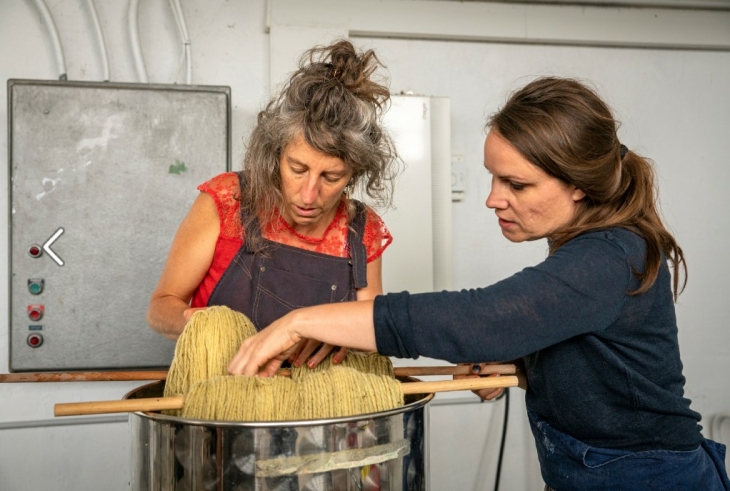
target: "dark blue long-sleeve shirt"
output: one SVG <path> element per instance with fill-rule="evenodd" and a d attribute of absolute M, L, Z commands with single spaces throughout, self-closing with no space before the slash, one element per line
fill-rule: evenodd
<path fill-rule="evenodd" d="M 526 396 L 526 406 L 556 428 L 592 446 L 633 450 L 661 449 L 684 450 L 695 448 L 703 440 L 698 423 L 700 415 L 689 408 L 690 401 L 683 397 L 684 380 L 678 345 L 676 321 L 669 268 L 663 263 L 656 281 L 648 291 L 639 295 L 628 295 L 641 283 L 631 270 L 644 271 L 645 243 L 641 237 L 625 229 L 615 228 L 583 234 L 563 245 L 543 262 L 488 287 L 468 290 L 410 295 L 406 292 L 376 297 L 374 319 L 378 352 L 402 358 L 431 357 L 457 363 L 513 360 L 522 357 L 526 366 L 529 387 Z"/>

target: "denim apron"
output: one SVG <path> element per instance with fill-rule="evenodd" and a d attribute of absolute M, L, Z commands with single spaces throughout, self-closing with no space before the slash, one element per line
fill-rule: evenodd
<path fill-rule="evenodd" d="M 264 251 L 253 251 L 249 246 L 250 242 L 246 239 L 215 287 L 208 301 L 208 306 L 224 305 L 247 316 L 260 331 L 277 319 L 298 308 L 328 303 L 356 300 L 356 289 L 367 287 L 367 260 L 365 247 L 362 242 L 366 211 L 363 204 L 355 200 L 356 213 L 348 231 L 348 245 L 350 257 L 337 257 L 289 246 L 264 239 Z M 261 236 L 260 226 L 256 220 L 253 225 L 245 230 L 246 237 Z M 241 216 L 242 224 L 246 217 Z M 239 182 L 243 174 L 239 173 Z"/>
<path fill-rule="evenodd" d="M 528 409 L 528 416 L 535 441 L 543 479 L 547 485 L 545 490 L 569 491 L 730 491 L 730 485 L 724 463 L 726 447 L 711 440 L 705 440 L 696 450 L 686 451 L 653 450 L 636 452 L 614 449 L 591 447 L 550 426 L 547 422 Z"/>
<path fill-rule="evenodd" d="M 297 248 L 264 239 L 264 251 L 253 251 L 245 240 L 212 292 L 207 305 L 224 305 L 247 316 L 259 331 L 290 311 L 298 308 L 327 303 L 356 300 L 356 289 L 367 287 L 367 259 L 365 247 L 362 242 L 365 225 L 366 210 L 362 203 L 355 200 L 356 213 L 348 231 L 348 246 L 350 258 L 337 257 Z M 290 457 L 296 455 L 297 432 L 295 428 L 284 427 L 270 430 L 270 457 Z M 297 476 L 265 478 L 267 489 L 274 491 L 296 491 L 300 490 Z M 260 224 L 256 220 L 252 227 L 246 228 L 244 237 L 261 236 Z M 239 173 L 239 181 L 243 190 L 243 173 Z M 240 217 L 244 225 L 246 216 Z"/>

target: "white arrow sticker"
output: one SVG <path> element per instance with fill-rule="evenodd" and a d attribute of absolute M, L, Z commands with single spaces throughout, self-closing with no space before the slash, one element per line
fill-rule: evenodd
<path fill-rule="evenodd" d="M 43 244 L 42 249 L 60 266 L 64 266 L 64 261 L 49 247 L 64 233 L 64 229 L 61 227 Z"/>

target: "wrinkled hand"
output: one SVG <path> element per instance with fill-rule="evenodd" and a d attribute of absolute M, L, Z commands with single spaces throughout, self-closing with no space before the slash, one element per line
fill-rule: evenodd
<path fill-rule="evenodd" d="M 289 358 L 289 362 L 294 366 L 299 367 L 306 363 L 309 368 L 314 368 L 337 347 L 333 345 L 320 342 L 316 340 L 308 339 L 299 343 L 299 349 Z M 340 364 L 345 358 L 349 350 L 341 347 L 332 357 L 332 364 Z"/>
<path fill-rule="evenodd" d="M 505 388 L 497 388 L 495 389 L 485 389 L 473 390 L 472 392 L 478 396 L 483 400 L 489 401 L 493 401 L 500 397 L 504 392 Z M 464 379 L 481 377 L 480 373 L 488 363 L 466 364 L 463 363 L 458 365 L 471 366 L 473 374 L 465 375 L 454 375 L 453 379 Z M 490 377 L 499 377 L 501 374 L 489 374 Z"/>
<path fill-rule="evenodd" d="M 255 335 L 245 340 L 228 366 L 228 372 L 233 375 L 257 375 L 266 377 L 274 375 L 284 361 L 288 359 L 302 347 L 299 345 L 309 340 L 304 340 L 294 331 L 286 327 L 281 318 Z"/>

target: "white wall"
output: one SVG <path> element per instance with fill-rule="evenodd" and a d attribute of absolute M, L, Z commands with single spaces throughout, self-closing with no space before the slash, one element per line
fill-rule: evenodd
<path fill-rule="evenodd" d="M 724 327 L 730 308 L 724 296 L 730 289 L 730 261 L 722 251 L 730 238 L 730 222 L 724 214 L 730 209 L 730 194 L 723 189 L 730 181 L 730 168 L 724 163 L 730 152 L 730 95 L 730 54 L 726 51 L 611 48 L 362 37 L 352 39 L 364 47 L 375 47 L 392 75 L 392 89 L 452 98 L 452 153 L 463 155 L 469 172 L 464 200 L 454 204 L 454 287 L 466 288 L 489 284 L 545 257 L 545 243 L 514 245 L 503 239 L 491 213 L 484 208 L 489 183 L 481 165 L 484 118 L 503 102 L 507 93 L 537 75 L 552 74 L 575 76 L 594 81 L 623 122 L 621 137 L 628 146 L 656 160 L 662 204 L 668 222 L 684 249 L 690 266 L 690 282 L 677 307 L 688 397 L 703 415 L 706 429 L 713 415 L 730 411 L 730 393 L 725 375 L 730 371 L 730 331 Z M 0 384 L 0 487 L 4 490 L 66 489 L 87 490 L 128 488 L 126 423 L 103 420 L 93 425 L 28 428 L 38 424 L 53 424 L 52 407 L 57 402 L 121 398 L 135 383 Z M 265 1 L 183 0 L 194 59 L 193 83 L 231 86 L 233 96 L 233 167 L 242 155 L 242 139 L 269 90 L 270 35 L 266 33 L 266 6 Z M 466 394 L 453 405 L 434 405 L 431 411 L 432 489 L 492 489 L 501 411 L 499 404 L 473 404 Z M 2 0 L 0 4 L 0 82 L 12 78 L 57 79 L 50 43 L 32 1 Z M 68 78 L 76 80 L 101 80 L 101 67 L 85 0 L 48 1 L 65 47 Z M 150 82 L 163 83 L 173 79 L 179 58 L 179 40 L 166 0 L 140 1 L 140 31 Z M 525 430 L 521 393 L 513 391 L 510 433 L 501 489 L 541 489 L 529 432 Z M 137 82 L 127 35 L 127 2 L 96 1 L 109 48 L 112 81 Z M 0 163 L 7 161 L 7 107 L 5 98 L 0 100 Z M 0 198 L 0 256 L 7 257 L 7 199 Z M 0 371 L 7 372 L 7 319 L 0 320 Z M 7 282 L 0 281 L 0 312 L 7 312 Z M 700 33 L 704 26 L 685 23 L 677 31 Z M 0 172 L 0 194 L 7 196 L 7 172 Z M 8 278 L 7 261 L 0 261 L 0 278 Z M 322 31 L 310 25 L 310 36 Z M 409 25 L 406 19 L 399 20 L 405 30 Z"/>

